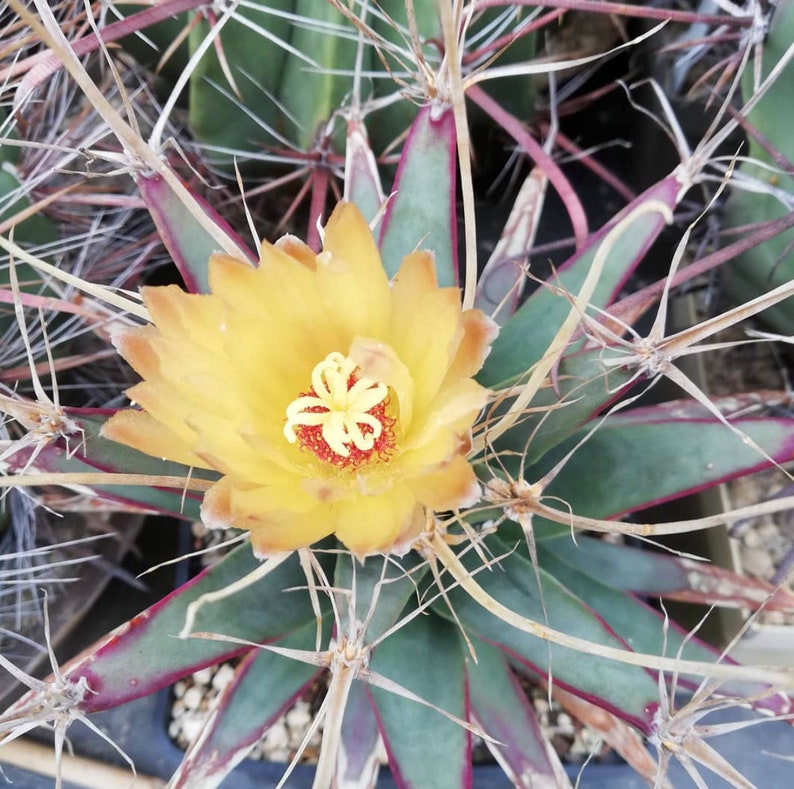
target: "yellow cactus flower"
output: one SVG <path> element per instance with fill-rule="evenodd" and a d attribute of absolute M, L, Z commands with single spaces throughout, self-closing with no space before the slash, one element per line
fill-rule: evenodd
<path fill-rule="evenodd" d="M 479 495 L 477 481 L 466 456 L 470 431 L 487 398 L 487 391 L 471 378 L 481 367 L 495 333 L 495 325 L 478 310 L 461 310 L 459 289 L 438 287 L 431 253 L 420 251 L 407 255 L 392 283 L 388 280 L 367 223 L 353 204 L 341 203 L 325 226 L 323 251 L 317 255 L 292 235 L 263 245 L 258 268 L 223 254 L 214 254 L 209 261 L 209 295 L 187 294 L 176 286 L 143 288 L 143 298 L 153 325 L 123 330 L 115 339 L 117 349 L 144 379 L 127 392 L 138 408 L 120 411 L 107 422 L 103 435 L 152 455 L 220 472 L 222 476 L 206 493 L 201 514 L 208 527 L 232 527 L 248 530 L 257 555 L 305 547 L 332 533 L 355 555 L 406 551 L 425 526 L 427 513 L 472 505 Z"/>

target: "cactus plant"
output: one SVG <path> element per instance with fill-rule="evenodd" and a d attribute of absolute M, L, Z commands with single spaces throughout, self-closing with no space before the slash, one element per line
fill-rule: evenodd
<path fill-rule="evenodd" d="M 787 131 L 790 126 L 788 115 L 789 82 L 794 78 L 794 70 L 790 63 L 790 52 L 794 22 L 794 8 L 787 3 L 780 6 L 771 23 L 759 70 L 746 69 L 742 85 L 747 97 L 753 96 L 756 80 L 780 68 L 780 73 L 769 90 L 756 101 L 747 115 L 748 146 L 738 170 L 741 179 L 727 206 L 727 221 L 730 226 L 738 228 L 748 224 L 774 220 L 790 214 L 793 183 L 791 174 L 794 152 Z M 727 268 L 726 284 L 728 291 L 735 300 L 762 293 L 774 285 L 789 281 L 792 273 L 791 233 L 780 233 L 762 244 L 746 251 Z M 790 301 L 785 301 L 764 312 L 762 317 L 775 329 L 785 334 L 794 333 L 794 320 Z"/>
<path fill-rule="evenodd" d="M 69 723 L 151 693 L 222 658 L 239 657 L 236 673 L 168 786 L 218 786 L 284 708 L 322 673 L 328 679 L 316 786 L 371 784 L 373 757 L 381 738 L 399 786 L 470 786 L 472 734 L 482 735 L 515 786 L 566 785 L 565 775 L 544 741 L 516 677 L 528 675 L 601 711 L 605 736 L 660 787 L 671 755 L 696 774 L 696 761 L 743 787 L 741 776 L 702 740 L 715 731 L 695 727 L 716 686 L 728 706 L 746 701 L 763 713 L 790 715 L 790 671 L 738 664 L 674 625 L 646 602 L 658 596 L 737 606 L 791 608 L 792 594 L 676 554 L 641 550 L 637 542 L 737 520 L 745 511 L 650 525 L 627 517 L 649 506 L 791 458 L 794 423 L 788 416 L 742 413 L 747 404 L 772 402 L 770 393 L 710 400 L 674 363 L 706 348 L 713 334 L 792 295 L 792 282 L 693 327 L 675 331 L 666 326 L 672 287 L 715 264 L 713 256 L 680 270 L 693 225 L 684 232 L 665 280 L 624 300 L 620 292 L 694 185 L 707 181 L 715 150 L 737 123 L 728 121 L 691 151 L 679 135 L 681 165 L 634 199 L 601 229 L 592 232 L 564 174 L 498 93 L 480 87 L 490 79 L 567 68 L 572 64 L 503 63 L 490 57 L 555 15 L 531 20 L 516 2 L 438 3 L 437 59 L 432 59 L 418 22 L 379 35 L 365 4 L 328 3 L 329 27 L 302 2 L 282 4 L 293 13 L 290 42 L 251 23 L 251 14 L 282 11 L 280 4 L 234 3 L 189 22 L 189 122 L 197 136 L 233 135 L 224 148 L 242 146 L 241 127 L 218 123 L 218 92 L 253 118 L 290 109 L 305 148 L 314 124 L 337 112 L 345 118 L 344 157 L 315 162 L 307 237 L 261 238 L 255 223 L 230 226 L 200 151 L 187 151 L 192 170 L 166 152 L 158 120 L 145 140 L 125 82 L 126 103 L 109 101 L 76 53 L 112 57 L 102 44 L 162 20 L 142 10 L 69 41 L 47 3 L 10 1 L 21 22 L 13 110 L 32 112 L 40 61 L 68 71 L 118 145 L 86 152 L 131 175 L 115 188 L 148 213 L 185 286 L 150 285 L 137 294 L 141 266 L 125 276 L 69 271 L 10 236 L 0 237 L 9 264 L 8 300 L 19 305 L 18 331 L 26 333 L 25 309 L 40 302 L 15 284 L 16 267 L 25 264 L 67 297 L 44 302 L 54 315 L 67 304 L 89 302 L 78 314 L 102 342 L 111 342 L 140 378 L 129 388 L 119 383 L 103 407 L 67 407 L 45 397 L 31 349 L 32 387 L 18 389 L 6 409 L 19 427 L 4 449 L 4 488 L 72 487 L 90 504 L 165 513 L 225 530 L 237 545 L 212 566 L 66 664 L 49 680 L 26 680 L 30 690 L 0 718 L 7 742 L 39 723 L 54 725 L 59 753 Z M 531 171 L 495 251 L 479 276 L 466 98 L 546 168 Z M 323 59 L 376 41 L 415 68 L 396 76 L 410 123 L 388 191 L 368 142 L 362 59 L 340 75 Z M 524 299 L 515 296 L 529 278 L 527 258 L 547 180 L 563 195 L 576 236 L 576 251 Z M 259 40 L 283 66 L 271 75 L 280 100 L 265 111 L 247 91 L 275 91 L 256 80 L 218 90 L 229 65 L 242 75 Z M 680 386 L 686 399 L 631 408 L 638 396 L 663 377 Z M 695 690 L 700 677 L 711 680 L 689 706 L 678 709 L 675 688 Z M 732 23 L 730 17 L 666 13 L 680 21 Z M 462 199 L 464 259 L 458 260 L 458 172 Z M 640 315 L 657 302 L 656 317 L 645 335 L 635 326 Z M 341 175 L 343 200 L 328 207 L 334 176 Z M 658 769 L 639 746 L 643 736 L 659 750 Z M 196 4 L 173 2 L 170 10 L 196 14 Z M 301 81 L 306 56 L 321 69 Z M 239 27 L 241 49 L 221 32 Z M 328 49 L 307 53 L 321 31 Z M 788 498 L 752 510 L 790 507 Z M 46 49 L 27 52 L 31 39 Z"/>

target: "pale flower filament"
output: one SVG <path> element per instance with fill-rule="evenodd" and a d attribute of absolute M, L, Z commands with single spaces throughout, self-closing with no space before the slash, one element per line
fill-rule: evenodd
<path fill-rule="evenodd" d="M 338 352 L 332 352 L 312 370 L 312 391 L 297 398 L 287 408 L 284 435 L 291 444 L 299 440 L 294 428 L 301 426 L 321 426 L 323 439 L 330 449 L 342 458 L 350 457 L 350 446 L 365 452 L 373 449 L 383 430 L 383 424 L 377 417 L 369 412 L 388 397 L 388 388 L 382 383 L 356 374 L 358 367 L 353 360 Z M 367 431 L 362 430 L 362 426 L 367 426 Z"/>

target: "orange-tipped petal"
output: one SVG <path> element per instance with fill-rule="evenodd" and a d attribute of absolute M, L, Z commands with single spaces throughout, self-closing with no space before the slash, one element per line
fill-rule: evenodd
<path fill-rule="evenodd" d="M 236 528 L 250 531 L 252 544 L 257 555 L 262 556 L 272 553 L 305 547 L 333 532 L 333 523 L 325 515 L 323 508 L 304 498 L 293 507 L 268 510 L 264 508 L 271 492 L 260 487 L 248 487 L 237 484 L 229 477 L 224 477 L 206 492 L 201 510 L 202 519 L 209 528 Z"/>
<path fill-rule="evenodd" d="M 316 256 L 312 249 L 306 244 L 295 236 L 288 234 L 277 240 L 274 246 L 283 251 L 304 265 L 312 271 L 316 270 L 317 264 Z"/>
<path fill-rule="evenodd" d="M 112 337 L 113 344 L 119 353 L 142 377 L 149 378 L 157 374 L 160 367 L 159 357 L 154 348 L 154 342 L 159 335 L 154 326 L 148 325 L 140 327 L 127 327 L 113 332 Z"/>
<path fill-rule="evenodd" d="M 498 334 L 498 325 L 490 318 L 479 310 L 474 309 L 465 311 L 462 315 L 463 336 L 456 352 L 455 357 L 447 373 L 447 377 L 451 380 L 473 376 L 481 369 L 490 351 L 490 347 Z"/>
<path fill-rule="evenodd" d="M 162 287 L 146 287 L 141 289 L 142 297 L 153 322 L 163 336 L 174 338 L 183 338 L 187 335 L 194 345 L 199 345 L 209 351 L 219 351 L 224 337 L 222 329 L 226 316 L 226 305 L 221 301 L 209 295 L 188 294 L 173 284 Z"/>
<path fill-rule="evenodd" d="M 116 412 L 103 426 L 101 432 L 102 437 L 134 448 L 146 454 L 166 460 L 172 461 L 195 467 L 210 468 L 204 461 L 192 452 L 190 446 L 147 413 L 131 409 Z"/>

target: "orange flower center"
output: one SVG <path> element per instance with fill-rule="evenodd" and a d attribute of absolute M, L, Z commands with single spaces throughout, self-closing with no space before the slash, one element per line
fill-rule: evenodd
<path fill-rule="evenodd" d="M 362 375 L 355 361 L 338 352 L 333 352 L 313 368 L 311 377 L 312 387 L 297 398 L 287 407 L 284 435 L 291 444 L 296 442 L 322 460 L 341 468 L 358 467 L 374 458 L 387 461 L 395 445 L 394 430 L 395 419 L 386 414 L 389 397 L 387 385 Z"/>

